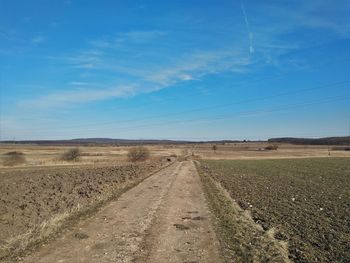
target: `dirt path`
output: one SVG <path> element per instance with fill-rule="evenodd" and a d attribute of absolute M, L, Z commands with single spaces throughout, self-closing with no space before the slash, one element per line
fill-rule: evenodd
<path fill-rule="evenodd" d="M 155 174 L 124 194 L 117 200 L 110 203 L 91 218 L 81 222 L 70 231 L 57 240 L 45 246 L 41 247 L 38 251 L 22 260 L 27 263 L 42 262 L 65 262 L 150 262 L 220 262 L 215 235 L 211 227 L 210 216 L 201 187 L 200 180 L 193 163 L 189 161 L 177 162 Z"/>
<path fill-rule="evenodd" d="M 184 162 L 183 165 L 167 195 L 161 205 L 152 226 L 149 230 L 144 243 L 144 253 L 138 261 L 143 262 L 220 262 L 218 251 L 218 244 L 211 225 L 209 212 L 201 186 L 201 182 L 193 162 Z"/>

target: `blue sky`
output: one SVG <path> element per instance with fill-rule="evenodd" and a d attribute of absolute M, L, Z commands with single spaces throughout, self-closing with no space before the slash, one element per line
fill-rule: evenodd
<path fill-rule="evenodd" d="M 1 139 L 63 139 L 88 137 L 182 139 L 191 140 L 234 139 L 261 139 L 284 136 L 310 137 L 348 135 L 350 126 L 350 2 L 346 0 L 328 1 L 254 1 L 250 0 L 212 1 L 136 1 L 90 1 L 84 0 L 36 1 L 0 0 L 0 35 Z"/>

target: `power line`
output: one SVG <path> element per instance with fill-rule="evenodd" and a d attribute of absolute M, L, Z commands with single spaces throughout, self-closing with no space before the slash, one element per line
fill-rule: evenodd
<path fill-rule="evenodd" d="M 230 119 L 237 117 L 241 117 L 250 114 L 259 113 L 257 114 L 266 113 L 270 113 L 279 112 L 283 111 L 297 108 L 306 107 L 318 104 L 322 104 L 330 102 L 335 101 L 345 100 L 350 98 L 350 96 L 346 96 L 342 95 L 343 96 L 339 96 L 324 98 L 320 100 L 309 102 L 300 103 L 296 104 L 284 105 L 278 108 L 254 110 L 250 111 L 241 111 L 234 114 L 231 113 L 229 116 L 223 115 L 219 115 L 208 118 L 199 118 L 183 120 L 163 122 L 154 124 L 148 124 L 132 126 L 120 127 L 116 130 L 125 132 L 136 130 L 142 128 L 161 126 L 174 124 L 185 123 L 183 124 L 190 122 L 191 124 L 193 123 L 206 121 L 211 123 L 215 121 Z M 77 133 L 70 133 L 70 136 L 78 136 L 82 134 L 81 132 Z M 99 131 L 99 127 L 94 129 L 83 130 L 85 131 Z M 61 131 L 59 132 L 66 133 L 66 131 Z"/>
<path fill-rule="evenodd" d="M 242 100 L 235 102 L 226 104 L 214 105 L 208 107 L 204 107 L 195 109 L 172 113 L 168 114 L 164 114 L 153 116 L 148 117 L 143 119 L 142 121 L 155 119 L 160 118 L 167 118 L 171 116 L 183 115 L 189 113 L 198 112 L 227 107 L 237 105 L 264 100 L 290 95 L 293 95 L 310 91 L 318 90 L 327 88 L 334 87 L 350 83 L 350 79 L 345 81 L 337 82 L 335 83 L 318 86 L 310 88 L 300 89 L 295 91 L 276 93 L 278 94 L 258 98 Z M 140 120 L 138 119 L 128 119 L 130 120 L 111 121 L 98 123 L 94 123 L 83 125 L 77 125 L 62 127 L 60 128 L 68 128 L 66 129 L 75 128 L 81 128 L 93 126 L 100 126 L 109 125 L 117 123 L 130 123 L 135 122 Z M 39 131 L 44 129 L 30 129 L 26 131 L 34 131 L 38 130 Z"/>
<path fill-rule="evenodd" d="M 305 68 L 298 68 L 300 69 L 295 69 L 292 71 L 287 72 L 260 78 L 256 79 L 249 79 L 249 81 L 238 81 L 238 83 L 236 83 L 236 86 L 240 85 L 244 85 L 245 83 L 260 82 L 266 80 L 273 79 L 277 79 L 289 74 L 303 70 L 305 70 Z M 172 101 L 184 98 L 189 98 L 196 97 L 202 92 L 195 92 L 190 94 L 186 94 L 186 96 L 177 96 L 165 99 L 162 99 L 161 102 L 165 102 Z M 330 64 L 350 61 L 350 58 L 342 58 L 344 59 L 335 60 L 322 63 L 320 63 L 317 65 L 312 66 L 312 69 L 316 69 Z M 132 109 L 143 108 L 141 107 L 154 105 L 154 102 L 145 102 L 147 103 L 143 103 L 136 106 L 132 106 Z M 116 110 L 130 109 L 130 106 L 125 106 L 123 107 L 117 107 L 113 109 Z M 23 118 L 20 120 L 38 120 L 38 118 Z M 99 125 L 110 124 L 111 122 L 100 123 Z M 93 124 L 87 124 L 88 126 L 92 125 L 96 125 L 96 123 L 91 123 Z M 346 81 L 344 82 L 348 82 L 350 81 Z M 132 121 L 134 120 L 129 120 Z"/>

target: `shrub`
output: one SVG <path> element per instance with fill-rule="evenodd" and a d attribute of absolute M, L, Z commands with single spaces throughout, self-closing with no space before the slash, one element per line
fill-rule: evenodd
<path fill-rule="evenodd" d="M 61 156 L 60 160 L 65 161 L 78 161 L 80 159 L 81 153 L 80 149 L 78 148 L 72 148 L 70 149 L 69 149 L 61 155 Z"/>
<path fill-rule="evenodd" d="M 148 159 L 150 156 L 150 152 L 147 148 L 142 146 L 137 146 L 139 147 L 134 147 L 129 150 L 128 153 L 128 160 L 132 162 L 144 161 Z"/>
<path fill-rule="evenodd" d="M 277 150 L 278 149 L 278 145 L 269 145 L 265 147 L 265 150 Z"/>
<path fill-rule="evenodd" d="M 332 150 L 337 151 L 350 151 L 350 146 L 335 146 L 337 147 L 332 147 Z"/>
<path fill-rule="evenodd" d="M 11 166 L 23 164 L 27 161 L 26 160 L 24 154 L 21 152 L 16 151 L 12 151 L 4 154 L 5 156 L 3 159 L 3 165 L 6 166 Z"/>

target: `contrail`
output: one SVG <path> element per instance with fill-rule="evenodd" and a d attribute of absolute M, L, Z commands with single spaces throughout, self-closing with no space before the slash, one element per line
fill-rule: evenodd
<path fill-rule="evenodd" d="M 249 40 L 250 44 L 249 42 L 249 52 L 252 54 L 254 52 L 253 43 L 253 35 L 251 31 L 250 30 L 249 22 L 248 19 L 245 8 L 243 1 L 241 0 L 241 7 L 245 22 L 247 31 L 248 32 Z"/>

